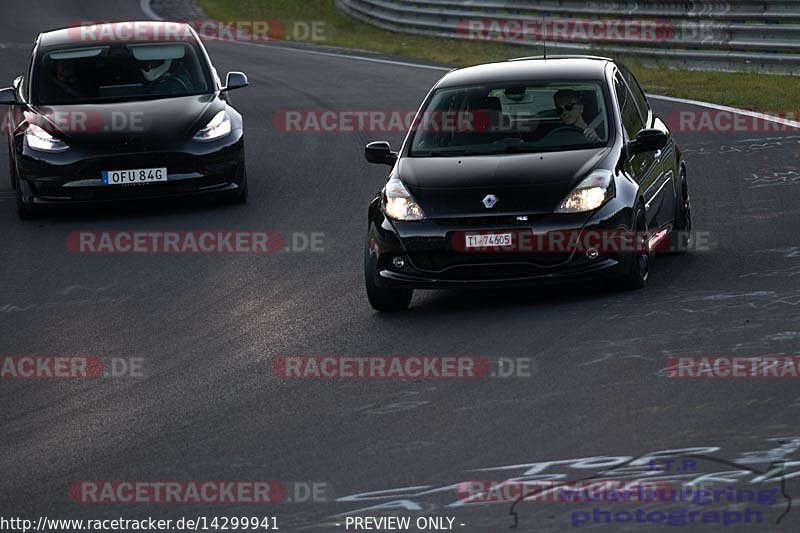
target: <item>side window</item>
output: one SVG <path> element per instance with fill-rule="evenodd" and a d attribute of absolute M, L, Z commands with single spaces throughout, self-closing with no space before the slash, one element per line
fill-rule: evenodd
<path fill-rule="evenodd" d="M 644 123 L 635 104 L 634 99 L 618 72 L 615 78 L 615 90 L 620 107 L 623 128 L 626 134 L 628 140 L 635 139 L 639 131 L 644 130 Z"/>
<path fill-rule="evenodd" d="M 627 83 L 629 88 L 633 95 L 637 107 L 642 117 L 646 120 L 649 115 L 650 108 L 645 95 L 634 75 L 628 69 L 621 69 L 624 78 Z"/>

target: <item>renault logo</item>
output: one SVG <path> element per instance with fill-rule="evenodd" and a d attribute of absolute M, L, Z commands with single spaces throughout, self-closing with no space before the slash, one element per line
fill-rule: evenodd
<path fill-rule="evenodd" d="M 483 205 L 488 209 L 490 209 L 494 207 L 499 200 L 495 195 L 491 194 L 485 197 L 482 201 Z"/>

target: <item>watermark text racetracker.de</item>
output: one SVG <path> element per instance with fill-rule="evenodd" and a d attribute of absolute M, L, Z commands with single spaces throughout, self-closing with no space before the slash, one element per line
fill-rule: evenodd
<path fill-rule="evenodd" d="M 800 378 L 800 355 L 788 356 L 746 356 L 740 355 L 732 356 L 715 355 L 711 356 L 673 356 L 668 359 L 666 367 L 662 371 L 667 377 L 675 379 L 729 379 Z"/>
<path fill-rule="evenodd" d="M 12 107 L 2 113 L 0 126 L 4 132 L 13 132 L 17 126 L 25 123 L 28 128 L 34 127 L 40 129 L 49 134 L 58 133 L 95 133 L 99 132 L 114 133 L 142 133 L 148 131 L 152 126 L 152 118 L 146 116 L 142 111 L 129 111 L 114 109 L 98 110 L 97 108 L 80 106 L 69 106 L 69 108 L 56 108 L 44 106 L 37 108 L 38 113 L 33 113 L 20 107 Z"/>
<path fill-rule="evenodd" d="M 307 252 L 318 253 L 325 251 L 325 232 L 300 232 L 284 233 L 273 231 L 232 230 L 172 231 L 107 231 L 89 230 L 71 232 L 67 239 L 67 247 L 71 252 L 81 254 L 267 254 L 284 252 L 299 253 Z"/>
<path fill-rule="evenodd" d="M 456 494 L 460 501 L 471 503 L 512 503 L 518 501 L 529 503 L 578 503 L 595 502 L 612 503 L 655 502 L 669 500 L 677 489 L 675 485 L 669 482 L 640 479 L 613 479 L 593 480 L 571 481 L 497 480 L 477 480 L 461 482 L 457 485 Z"/>
<path fill-rule="evenodd" d="M 0 356 L 0 379 L 41 379 L 46 380 L 57 379 L 86 379 L 109 378 L 141 378 L 145 376 L 144 358 L 122 358 L 118 357 L 102 358 L 95 356 L 64 356 L 42 355 L 30 355 L 28 356 Z"/>
<path fill-rule="evenodd" d="M 687 232 L 674 231 L 676 237 L 683 237 L 676 242 L 670 242 L 671 234 L 666 230 L 635 231 L 622 229 L 614 230 L 596 230 L 592 229 L 570 230 L 535 231 L 528 229 L 498 231 L 494 230 L 461 230 L 453 232 L 450 239 L 452 247 L 457 251 L 463 253 L 485 253 L 568 254 L 577 253 L 608 254 L 634 253 L 644 251 L 656 252 L 687 251 L 711 251 L 714 236 L 711 232 L 694 230 Z"/>
<path fill-rule="evenodd" d="M 192 29 L 202 38 L 213 40 L 237 42 L 301 41 L 306 42 L 322 42 L 327 39 L 328 23 L 323 20 L 296 20 L 288 21 L 277 19 L 247 19 L 225 20 L 201 19 L 164 22 L 146 21 L 119 21 L 85 20 L 73 22 L 67 33 L 73 42 L 89 44 L 112 42 L 193 42 Z"/>
<path fill-rule="evenodd" d="M 778 110 L 744 114 L 738 110 L 716 109 L 692 109 L 673 110 L 667 117 L 667 125 L 673 132 L 694 133 L 794 133 L 800 132 L 800 110 Z"/>
<path fill-rule="evenodd" d="M 428 379 L 475 379 L 498 378 L 528 378 L 532 376 L 532 361 L 529 357 L 511 358 L 507 357 L 493 358 L 469 356 L 280 356 L 273 361 L 273 372 L 279 377 L 291 379 L 392 379 L 405 380 Z"/>
<path fill-rule="evenodd" d="M 257 505 L 267 504 L 312 503 L 328 502 L 333 496 L 333 489 L 327 482 L 313 481 L 245 480 L 81 480 L 71 484 L 68 489 L 69 498 L 74 502 L 83 505 L 149 504 L 154 505 L 170 504 L 187 505 L 248 504 Z"/>
<path fill-rule="evenodd" d="M 538 42 L 544 39 L 551 41 L 580 42 L 647 42 L 651 43 L 668 41 L 676 36 L 676 27 L 670 21 L 664 20 L 630 19 L 582 19 L 561 17 L 555 18 L 542 17 L 532 18 L 497 18 L 477 17 L 461 20 L 457 27 L 457 34 L 461 39 L 485 41 L 514 42 Z"/>
<path fill-rule="evenodd" d="M 283 133 L 404 133 L 411 129 L 428 132 L 485 132 L 491 128 L 499 129 L 492 125 L 492 115 L 487 111 L 480 110 L 468 111 L 427 111 L 420 113 L 416 110 L 406 109 L 329 109 L 319 110 L 288 109 L 277 111 L 273 116 L 273 126 L 276 131 Z"/>
<path fill-rule="evenodd" d="M 672 42 L 706 42 L 725 38 L 719 26 L 702 22 L 688 22 L 674 23 L 669 20 L 625 17 L 621 18 L 519 17 L 492 17 L 476 15 L 459 21 L 457 25 L 457 38 L 476 41 L 492 41 L 529 44 L 547 41 L 581 43 L 626 43 L 653 44 Z"/>

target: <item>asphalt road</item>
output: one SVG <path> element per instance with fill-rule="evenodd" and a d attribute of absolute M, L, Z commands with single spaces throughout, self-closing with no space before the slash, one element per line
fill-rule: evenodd
<path fill-rule="evenodd" d="M 525 468 L 475 473 L 476 469 L 591 457 L 632 457 L 659 450 L 714 446 L 713 456 L 736 461 L 746 453 L 780 447 L 772 438 L 800 436 L 797 420 L 800 397 L 795 380 L 670 380 L 660 373 L 670 355 L 756 355 L 796 353 L 800 332 L 800 249 L 797 239 L 800 181 L 793 172 L 800 152 L 800 132 L 675 134 L 687 154 L 696 229 L 711 236 L 712 249 L 680 257 L 659 257 L 646 290 L 624 294 L 602 286 L 535 290 L 416 293 L 409 313 L 379 315 L 368 306 L 362 280 L 362 251 L 367 203 L 385 180 L 385 169 L 363 162 L 363 144 L 376 136 L 400 144 L 402 135 L 284 133 L 272 126 L 274 113 L 288 109 L 414 109 L 442 72 L 280 48 L 211 43 L 209 49 L 218 71 L 244 70 L 252 86 L 232 96 L 245 118 L 251 199 L 243 208 L 193 203 L 89 211 L 27 223 L 17 221 L 8 181 L 0 178 L 0 355 L 94 355 L 104 358 L 141 359 L 144 377 L 88 380 L 1 380 L 0 389 L 0 507 L 3 516 L 81 518 L 275 515 L 282 530 L 339 529 L 333 516 L 388 502 L 404 507 L 403 516 L 455 516 L 460 531 L 501 532 L 512 524 L 508 504 L 447 507 L 457 500 L 453 484 L 475 478 L 498 479 L 523 475 Z M 281 380 L 272 373 L 272 360 L 282 355 L 391 355 L 462 355 L 532 359 L 531 378 L 417 382 Z M 330 484 L 328 502 L 267 506 L 77 505 L 66 490 L 75 480 L 238 480 L 318 481 Z M 67 235 L 76 230 L 197 230 L 201 229 L 272 230 L 286 234 L 324 232 L 324 251 L 267 255 L 80 255 L 67 250 Z M 0 78 L 5 86 L 24 70 L 36 32 L 81 20 L 142 18 L 138 2 L 117 0 L 5 0 L 0 26 Z M 519 531 L 573 530 L 569 504 L 519 506 Z M 778 527 L 773 522 L 787 507 L 783 504 L 763 509 L 765 523 L 740 529 L 797 530 L 800 516 L 796 506 Z M 561 462 L 545 470 L 573 479 L 600 471 Z M 396 493 L 397 497 L 356 501 L 347 496 L 402 487 L 426 487 Z M 654 99 L 658 114 L 700 108 Z M 614 531 L 657 527 L 619 524 L 581 527 Z M 800 440 L 778 455 L 787 460 L 800 458 Z M 732 469 L 706 461 L 699 464 L 698 473 Z M 786 490 L 800 498 L 800 483 L 789 477 Z M 777 487 L 775 480 L 758 485 L 740 481 L 735 487 Z"/>

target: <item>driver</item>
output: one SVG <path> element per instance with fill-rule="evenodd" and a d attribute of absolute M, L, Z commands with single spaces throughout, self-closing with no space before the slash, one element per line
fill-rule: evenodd
<path fill-rule="evenodd" d="M 584 105 L 581 103 L 579 95 L 576 91 L 569 89 L 563 89 L 555 93 L 554 97 L 554 101 L 556 108 L 561 120 L 565 125 L 577 127 L 582 130 L 584 136 L 589 140 L 593 142 L 597 142 L 601 140 L 596 131 L 588 126 L 583 117 Z"/>
<path fill-rule="evenodd" d="M 172 65 L 172 59 L 164 59 L 166 60 L 146 61 L 140 71 L 147 82 L 154 83 L 167 74 Z"/>
<path fill-rule="evenodd" d="M 57 60 L 55 63 L 55 77 L 53 84 L 57 92 L 61 93 L 57 98 L 66 96 L 75 99 L 80 99 L 82 96 L 79 84 L 79 75 L 78 68 L 74 60 Z"/>

